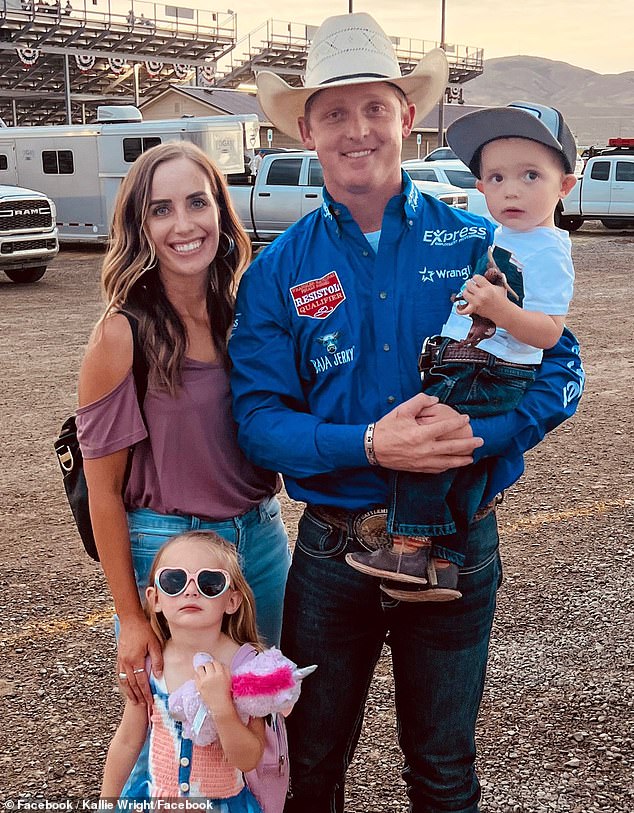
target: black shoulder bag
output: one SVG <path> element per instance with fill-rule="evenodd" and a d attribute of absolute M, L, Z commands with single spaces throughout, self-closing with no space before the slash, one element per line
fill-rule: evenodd
<path fill-rule="evenodd" d="M 88 491 L 84 471 L 83 458 L 77 437 L 76 418 L 73 413 L 63 424 L 58 437 L 54 442 L 54 447 L 62 473 L 65 492 L 86 553 L 95 561 L 100 561 L 94 537 L 89 510 Z M 137 318 L 125 311 L 120 311 L 129 321 L 133 338 L 133 373 L 139 405 L 144 422 L 143 402 L 147 391 L 148 375 L 147 365 L 139 343 Z M 124 492 L 130 475 L 133 448 L 130 448 L 124 482 Z"/>

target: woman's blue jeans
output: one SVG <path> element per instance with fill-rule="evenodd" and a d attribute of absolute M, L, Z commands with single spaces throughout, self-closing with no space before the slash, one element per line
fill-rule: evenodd
<path fill-rule="evenodd" d="M 269 645 L 279 645 L 285 587 L 290 561 L 287 533 L 282 522 L 279 500 L 272 496 L 244 515 L 226 520 L 214 522 L 205 521 L 193 516 L 162 515 L 149 509 L 139 509 L 127 513 L 135 578 L 141 596 L 147 587 L 150 569 L 156 554 L 162 545 L 175 535 L 192 530 L 211 530 L 236 547 L 242 571 L 254 594 L 258 629 L 263 640 Z M 147 799 L 148 755 L 149 739 L 148 739 L 122 792 L 124 798 Z"/>
<path fill-rule="evenodd" d="M 318 664 L 318 670 L 303 682 L 301 697 L 287 720 L 290 748 L 292 798 L 287 802 L 284 813 L 344 813 L 344 779 L 360 734 L 369 685 L 384 642 L 391 647 L 399 741 L 405 759 L 403 772 L 412 813 L 477 813 L 481 790 L 474 769 L 476 720 L 483 691 L 490 634 L 501 575 L 497 527 L 494 512 L 470 526 L 468 558 L 460 572 L 459 588 L 464 598 L 448 603 L 408 603 L 392 601 L 380 591 L 378 579 L 363 575 L 345 563 L 345 553 L 363 549 L 351 533 L 335 529 L 312 515 L 308 507 L 302 518 L 286 591 L 281 649 L 299 665 Z"/>
<path fill-rule="evenodd" d="M 147 586 L 150 568 L 157 552 L 164 543 L 177 534 L 192 530 L 211 530 L 236 547 L 242 571 L 255 596 L 258 632 L 269 646 L 279 645 L 285 584 L 290 563 L 290 557 L 287 534 L 281 519 L 280 505 L 277 497 L 271 497 L 244 515 L 221 521 L 205 521 L 192 516 L 161 515 L 149 509 L 138 509 L 128 514 L 132 556 L 136 581 L 142 595 Z"/>

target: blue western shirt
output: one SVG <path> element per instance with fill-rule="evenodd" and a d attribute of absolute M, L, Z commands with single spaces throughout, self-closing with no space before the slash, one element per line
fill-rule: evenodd
<path fill-rule="evenodd" d="M 451 294 L 457 292 L 493 239 L 493 224 L 420 193 L 404 172 L 402 193 L 389 200 L 384 214 L 379 247 L 376 255 L 346 208 L 331 199 L 325 190 L 323 206 L 297 222 L 258 256 L 241 280 L 230 347 L 234 411 L 239 430 L 239 441 L 247 456 L 259 466 L 282 472 L 289 495 L 298 501 L 360 509 L 387 502 L 388 472 L 367 462 L 363 441 L 366 426 L 421 391 L 416 361 L 424 338 L 438 333 L 451 308 Z M 470 421 L 475 435 L 486 441 L 473 457 L 496 456 L 485 500 L 517 480 L 523 470 L 523 452 L 540 441 L 545 433 L 574 413 L 582 390 L 583 372 L 574 335 L 566 332 L 556 347 L 546 353 L 536 381 L 515 411 L 500 416 Z"/>

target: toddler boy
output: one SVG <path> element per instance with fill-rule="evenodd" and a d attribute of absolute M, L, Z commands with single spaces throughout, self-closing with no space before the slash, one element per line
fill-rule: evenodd
<path fill-rule="evenodd" d="M 544 350 L 554 346 L 560 338 L 573 291 L 574 273 L 569 235 L 554 226 L 555 206 L 573 189 L 576 146 L 571 132 L 557 109 L 517 101 L 506 107 L 485 109 L 460 118 L 448 128 L 447 139 L 451 148 L 478 178 L 477 187 L 485 196 L 490 213 L 500 225 L 495 233 L 492 257 L 484 257 L 458 295 L 441 335 L 426 339 L 419 362 L 424 392 L 473 417 L 486 417 L 514 409 L 533 380 Z M 375 551 L 347 554 L 346 561 L 357 570 L 384 579 L 380 587 L 390 596 L 405 601 L 444 601 L 459 598 L 458 572 L 465 559 L 469 523 L 488 509 L 481 506 L 487 483 L 487 457 L 468 467 L 433 475 L 405 472 L 393 472 L 387 519 L 388 545 Z M 369 512 L 368 524 L 376 526 L 377 512 Z"/>

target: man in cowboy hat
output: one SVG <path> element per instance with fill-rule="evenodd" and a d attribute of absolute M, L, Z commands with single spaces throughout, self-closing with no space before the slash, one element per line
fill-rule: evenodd
<path fill-rule="evenodd" d="M 557 346 L 546 353 L 538 376 L 517 410 L 502 417 L 471 420 L 421 393 L 416 361 L 423 339 L 437 332 L 451 309 L 451 297 L 491 242 L 494 228 L 486 221 L 421 194 L 400 167 L 402 140 L 439 99 L 447 80 L 447 62 L 441 50 L 429 53 L 408 76 L 402 77 L 390 39 L 369 14 L 352 14 L 328 18 L 317 31 L 309 50 L 304 88 L 293 88 L 268 71 L 258 74 L 259 101 L 271 122 L 317 152 L 323 168 L 325 185 L 323 206 L 298 222 L 257 257 L 241 282 L 230 349 L 233 365 L 234 412 L 243 449 L 261 466 L 282 471 L 289 496 L 306 503 L 286 591 L 282 649 L 298 663 L 319 663 L 288 721 L 292 789 L 285 813 L 343 813 L 345 774 L 359 736 L 368 688 L 385 639 L 391 646 L 400 744 L 405 758 L 404 775 L 412 813 L 477 812 L 481 789 L 474 771 L 476 718 L 483 689 L 489 639 L 501 570 L 493 497 L 521 476 L 523 452 L 575 411 L 582 377 L 575 339 L 567 332 Z M 381 591 L 378 581 L 348 567 L 345 553 L 372 548 L 376 536 L 366 528 L 386 502 L 389 470 L 438 472 L 468 464 L 483 455 L 492 456 L 489 489 L 469 534 L 469 551 L 458 582 L 463 599 L 450 605 L 396 602 Z"/>

